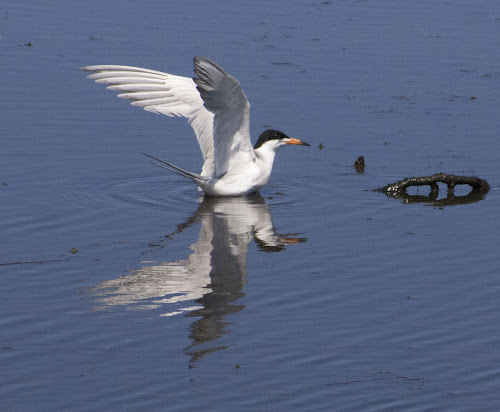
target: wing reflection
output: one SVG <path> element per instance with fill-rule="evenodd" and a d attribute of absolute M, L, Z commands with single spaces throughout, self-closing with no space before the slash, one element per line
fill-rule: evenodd
<path fill-rule="evenodd" d="M 277 232 L 273 225 L 269 207 L 258 193 L 246 197 L 224 198 L 205 198 L 193 216 L 178 227 L 177 234 L 196 223 L 201 225 L 198 241 L 191 246 L 192 253 L 185 259 L 148 266 L 135 270 L 129 275 L 103 282 L 92 288 L 97 310 L 123 305 L 144 310 L 161 308 L 163 317 L 184 313 L 189 317 L 198 318 L 191 326 L 190 337 L 193 343 L 185 349 L 193 361 L 200 359 L 206 354 L 226 348 L 222 346 L 210 347 L 210 343 L 218 339 L 226 332 L 227 321 L 225 316 L 242 311 L 246 307 L 235 303 L 246 294 L 242 291 L 247 280 L 247 255 L 249 242 L 254 238 L 261 251 L 273 252 L 284 250 L 287 244 L 298 244 L 307 240 L 294 234 L 282 235 Z"/>

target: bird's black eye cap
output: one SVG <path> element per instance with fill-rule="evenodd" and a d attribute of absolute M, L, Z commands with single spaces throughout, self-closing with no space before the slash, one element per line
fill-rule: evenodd
<path fill-rule="evenodd" d="M 286 138 L 288 138 L 288 136 L 282 132 L 276 130 L 270 129 L 268 129 L 263 132 L 259 137 L 254 147 L 254 150 L 258 148 L 268 141 L 272 140 L 276 140 Z"/>
<path fill-rule="evenodd" d="M 268 129 L 263 132 L 259 137 L 253 149 L 257 149 L 261 146 L 268 141 L 273 140 L 289 139 L 289 143 L 288 141 L 287 144 L 294 144 L 301 145 L 310 146 L 309 144 L 296 139 L 291 138 L 284 133 L 278 130 Z"/>

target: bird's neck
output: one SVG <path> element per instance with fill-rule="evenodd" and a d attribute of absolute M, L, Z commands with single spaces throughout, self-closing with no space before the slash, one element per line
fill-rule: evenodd
<path fill-rule="evenodd" d="M 273 165 L 276 153 L 276 151 L 272 149 L 268 148 L 264 146 L 262 146 L 255 150 L 258 159 L 262 166 L 262 167 L 266 174 L 270 175 L 272 170 Z"/>

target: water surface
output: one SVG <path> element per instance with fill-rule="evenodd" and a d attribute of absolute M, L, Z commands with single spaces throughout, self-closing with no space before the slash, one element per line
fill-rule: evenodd
<path fill-rule="evenodd" d="M 500 8 L 495 1 L 466 1 L 406 3 L 349 1 L 337 2 L 116 2 L 8 2 L 0 6 L 0 70 L 2 74 L 0 176 L 0 358 L 0 395 L 4 410 L 308 410 L 494 410 L 498 408 L 500 322 L 499 291 L 499 152 Z M 312 143 L 312 148 L 290 147 L 279 152 L 270 183 L 255 197 L 224 200 L 203 199 L 190 182 L 150 165 L 140 152 L 160 156 L 188 170 L 198 171 L 202 159 L 187 121 L 154 115 L 132 107 L 77 70 L 89 64 L 127 64 L 191 76 L 193 55 L 210 57 L 239 79 L 252 105 L 251 132 L 255 136 L 270 126 Z M 410 176 L 430 175 L 439 172 L 478 176 L 488 181 L 492 190 L 479 202 L 441 207 L 392 199 L 371 190 Z M 352 164 L 362 154 L 366 160 L 365 173 L 357 173 Z"/>

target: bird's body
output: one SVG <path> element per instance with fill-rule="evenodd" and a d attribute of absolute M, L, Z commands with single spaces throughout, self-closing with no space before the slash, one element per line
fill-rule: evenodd
<path fill-rule="evenodd" d="M 80 69 L 95 73 L 87 76 L 97 82 L 106 84 L 108 89 L 120 92 L 119 97 L 133 100 L 132 105 L 142 107 L 148 111 L 165 115 L 186 117 L 194 130 L 204 159 L 202 170 L 200 174 L 187 171 L 163 160 L 147 155 L 161 163 L 157 165 L 194 181 L 209 196 L 238 196 L 257 191 L 267 183 L 270 177 L 275 155 L 279 148 L 287 144 L 309 145 L 301 140 L 290 138 L 280 131 L 268 130 L 262 133 L 254 148 L 251 143 L 249 129 L 250 106 L 239 82 L 216 64 L 208 59 L 195 56 L 194 61 L 196 78 L 188 78 L 136 67 L 107 65 L 87 66 Z"/>

